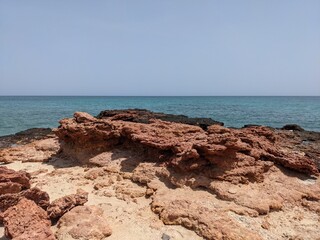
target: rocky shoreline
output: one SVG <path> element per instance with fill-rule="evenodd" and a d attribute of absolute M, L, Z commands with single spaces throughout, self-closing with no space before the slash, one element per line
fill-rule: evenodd
<path fill-rule="evenodd" d="M 0 161 L 4 166 L 0 166 L 0 220 L 4 224 L 2 228 L 6 237 L 14 239 L 232 239 L 319 239 L 320 209 L 320 133 L 307 131 L 296 125 L 287 125 L 280 129 L 251 125 L 238 129 L 223 127 L 223 123 L 211 119 L 191 118 L 136 109 L 103 111 L 96 117 L 81 112 L 75 113 L 73 118 L 63 119 L 57 129 L 31 129 L 15 135 L 0 137 Z"/>

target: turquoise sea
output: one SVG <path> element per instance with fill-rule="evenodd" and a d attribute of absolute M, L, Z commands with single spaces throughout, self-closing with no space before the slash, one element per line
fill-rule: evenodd
<path fill-rule="evenodd" d="M 0 136 L 11 134 L 30 128 L 39 127 L 57 127 L 60 119 L 72 116 L 75 111 L 84 111 L 96 116 L 100 111 L 108 109 L 143 108 L 155 111 L 176 114 L 183 114 L 192 117 L 208 117 L 225 123 L 225 126 L 240 127 L 246 124 L 258 124 L 279 127 L 289 123 L 296 123 L 308 130 L 320 131 L 320 97 L 103 97 L 45 96 L 29 97 L 21 96 L 0 96 Z"/>

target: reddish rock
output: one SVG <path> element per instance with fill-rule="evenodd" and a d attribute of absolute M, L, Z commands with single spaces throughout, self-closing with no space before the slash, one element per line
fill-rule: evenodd
<path fill-rule="evenodd" d="M 30 188 L 30 174 L 24 171 L 15 171 L 6 167 L 0 167 L 0 196 L 1 194 L 12 193 L 16 193 L 23 189 L 27 189 Z"/>
<path fill-rule="evenodd" d="M 5 233 L 6 237 L 22 240 L 35 240 L 33 239 L 42 240 L 51 240 L 55 238 L 50 228 L 51 223 L 45 210 L 36 205 L 33 201 L 23 198 L 15 205 L 11 207 L 5 211 L 4 216 L 4 221 Z"/>
<path fill-rule="evenodd" d="M 265 174 L 274 163 L 290 169 L 312 175 L 319 175 L 316 164 L 307 154 L 293 150 L 289 141 L 287 146 L 285 145 L 286 139 L 271 128 L 257 126 L 240 129 L 231 129 L 216 125 L 209 126 L 206 131 L 197 126 L 163 121 L 156 119 L 149 119 L 148 124 L 117 120 L 116 115 L 109 119 L 96 119 L 86 113 L 77 112 L 73 119 L 64 119 L 60 121 L 60 126 L 55 131 L 61 142 L 63 152 L 84 162 L 88 162 L 92 157 L 102 152 L 120 145 L 126 145 L 139 151 L 147 158 L 171 166 L 174 171 L 186 173 L 192 173 L 214 179 L 245 183 L 250 182 L 262 182 Z"/>
<path fill-rule="evenodd" d="M 20 192 L 22 187 L 21 184 L 12 182 L 4 182 L 0 183 L 0 196 L 4 194 L 7 194 L 16 193 Z"/>
<path fill-rule="evenodd" d="M 51 203 L 47 209 L 48 214 L 51 219 L 56 219 L 60 217 L 64 214 L 69 211 L 73 208 L 77 206 L 85 204 L 88 200 L 88 193 L 80 189 L 78 189 L 76 194 L 71 194 L 55 200 Z"/>
<path fill-rule="evenodd" d="M 45 192 L 36 187 L 29 189 L 21 192 L 19 195 L 33 201 L 39 206 L 45 210 L 46 210 L 50 203 L 50 198 L 47 192 Z"/>
<path fill-rule="evenodd" d="M 3 213 L 9 208 L 15 205 L 23 198 L 25 198 L 33 201 L 39 206 L 46 210 L 50 202 L 49 195 L 45 192 L 37 188 L 30 188 L 32 189 L 25 190 L 21 192 L 13 194 L 6 194 L 0 195 L 0 222 L 2 222 L 3 218 Z"/>

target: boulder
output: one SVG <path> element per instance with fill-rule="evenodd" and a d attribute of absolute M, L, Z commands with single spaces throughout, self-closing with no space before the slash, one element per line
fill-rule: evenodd
<path fill-rule="evenodd" d="M 112 232 L 108 224 L 103 216 L 103 210 L 95 206 L 77 206 L 62 216 L 59 220 L 57 224 L 58 229 L 56 233 L 57 239 L 81 239 L 100 240 L 110 236 Z"/>
<path fill-rule="evenodd" d="M 296 124 L 288 124 L 284 126 L 280 129 L 287 130 L 302 131 L 304 131 L 304 129 L 300 126 Z"/>
<path fill-rule="evenodd" d="M 38 188 L 30 188 L 32 189 L 25 190 L 18 193 L 10 194 L 6 194 L 0 195 L 0 222 L 2 222 L 3 218 L 3 213 L 9 208 L 17 204 L 21 199 L 25 198 L 33 201 L 39 206 L 45 210 L 46 210 L 50 202 L 49 195 L 45 192 L 43 191 Z"/>
<path fill-rule="evenodd" d="M 55 239 L 55 238 L 50 228 L 51 222 L 48 217 L 47 212 L 30 200 L 23 198 L 15 205 L 9 208 L 5 211 L 4 216 L 4 221 L 5 233 L 6 237 L 12 238 L 16 240 L 35 240 L 33 239 L 42 240 L 51 240 Z"/>
<path fill-rule="evenodd" d="M 69 211 L 73 208 L 77 206 L 85 204 L 88 200 L 88 193 L 80 189 L 78 189 L 76 194 L 71 194 L 55 200 L 48 206 L 47 211 L 51 219 L 56 219 L 60 217 L 64 214 Z"/>
<path fill-rule="evenodd" d="M 1 166 L 0 169 L 0 195 L 10 193 L 16 193 L 21 191 L 21 190 L 30 188 L 30 178 L 31 178 L 30 174 L 24 171 L 15 171 L 6 167 Z"/>

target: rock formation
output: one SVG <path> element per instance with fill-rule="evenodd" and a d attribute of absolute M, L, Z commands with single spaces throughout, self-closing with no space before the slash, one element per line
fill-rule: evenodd
<path fill-rule="evenodd" d="M 30 174 L 24 171 L 17 171 L 19 172 L 6 168 L 8 167 L 0 167 L 0 195 L 8 193 L 16 193 L 21 191 L 21 190 L 30 188 Z"/>
<path fill-rule="evenodd" d="M 101 240 L 111 235 L 112 232 L 109 225 L 103 217 L 103 210 L 95 206 L 77 206 L 70 211 L 63 215 L 60 219 L 57 224 L 58 230 L 56 234 L 58 239 L 63 239 L 69 236 L 74 239 L 80 239 Z"/>
<path fill-rule="evenodd" d="M 212 125 L 205 131 L 199 127 L 190 125 L 163 121 L 156 119 L 150 120 L 149 124 L 106 119 L 97 119 L 85 113 L 75 113 L 74 118 L 61 120 L 59 128 L 55 131 L 62 144 L 62 150 L 69 155 L 84 161 L 96 154 L 121 145 L 129 145 L 141 151 L 146 157 L 167 165 L 178 171 L 193 173 L 213 179 L 227 180 L 235 182 L 262 181 L 263 175 L 274 163 L 294 170 L 317 176 L 319 172 L 314 161 L 305 154 L 298 153 L 283 144 L 283 138 L 275 131 L 266 127 L 252 127 L 241 129 L 231 129 L 216 125 Z"/>
<path fill-rule="evenodd" d="M 0 137 L 0 163 L 8 163 L 16 161 L 27 162 L 46 162 L 58 153 L 59 149 L 59 145 L 57 140 L 52 133 L 51 129 L 31 129 L 9 136 Z"/>
<path fill-rule="evenodd" d="M 25 240 L 32 239 L 46 240 L 55 239 L 55 238 L 50 228 L 51 224 L 50 218 L 55 220 L 62 216 L 62 215 L 76 206 L 82 205 L 86 202 L 89 194 L 80 189 L 76 194 L 65 196 L 50 203 L 49 195 L 45 192 L 36 187 L 31 188 L 30 178 L 30 174 L 24 171 L 15 171 L 6 167 L 0 167 L 0 223 L 3 223 L 5 230 L 5 235 L 10 238 Z"/>
<path fill-rule="evenodd" d="M 25 190 L 18 193 L 2 194 L 0 194 L 0 222 L 2 222 L 4 212 L 9 208 L 17 204 L 20 200 L 24 198 L 27 199 L 34 201 L 37 205 L 45 210 L 46 210 L 50 203 L 49 196 L 46 192 L 42 191 L 38 188 L 30 188 L 32 189 Z"/>
<path fill-rule="evenodd" d="M 112 161 L 107 153 L 115 150 L 131 152 L 131 157 L 127 157 L 131 162 L 126 173 L 121 175 L 147 187 L 145 195 L 152 198 L 151 208 L 165 224 L 179 224 L 193 230 L 206 239 L 242 239 L 241 236 L 247 236 L 251 239 L 263 239 L 260 234 L 250 230 L 227 213 L 231 212 L 237 215 L 253 218 L 269 214 L 274 211 L 281 211 L 289 206 L 305 207 L 317 211 L 320 205 L 320 188 L 318 184 L 306 186 L 285 176 L 292 174 L 301 178 L 311 178 L 319 175 L 318 161 L 316 156 L 320 153 L 320 136 L 304 131 L 293 131 L 281 130 L 260 126 L 250 126 L 240 129 L 232 129 L 217 125 L 206 126 L 205 128 L 188 124 L 160 120 L 153 117 L 142 118 L 134 111 L 117 111 L 113 112 L 103 112 L 96 118 L 86 113 L 76 112 L 73 119 L 61 119 L 59 128 L 55 130 L 60 141 L 62 153 L 69 157 L 74 158 L 85 164 L 96 164 L 110 168 Z M 95 170 L 86 174 L 87 178 L 95 181 L 105 174 L 105 170 Z M 197 191 L 193 193 L 188 190 L 167 190 L 163 186 L 159 187 L 162 181 L 169 186 L 185 188 L 189 187 Z M 112 183 L 95 183 L 95 189 L 99 191 Z M 302 143 L 311 138 L 316 138 L 309 144 Z M 260 224 L 268 228 L 267 220 Z M 196 192 L 204 188 L 208 193 Z M 125 171 L 127 165 L 123 165 L 121 171 Z"/>
<path fill-rule="evenodd" d="M 5 211 L 4 216 L 4 223 L 6 236 L 10 238 L 22 240 L 32 240 L 36 239 L 41 240 L 51 240 L 55 239 L 55 238 L 50 228 L 51 222 L 48 217 L 47 212 L 35 204 L 33 201 L 22 198 L 16 205 L 11 207 Z"/>
<path fill-rule="evenodd" d="M 145 109 L 129 109 L 125 110 L 106 110 L 101 112 L 96 118 L 100 119 L 119 120 L 140 123 L 150 123 L 152 119 L 157 119 L 170 122 L 183 123 L 185 124 L 198 126 L 205 130 L 206 130 L 208 126 L 214 125 L 218 125 L 222 126 L 225 125 L 221 122 L 216 121 L 210 118 L 191 118 L 184 115 L 165 114 L 165 113 L 152 112 Z"/>
<path fill-rule="evenodd" d="M 5 225 L 8 235 L 16 233 L 20 236 L 46 236 L 50 239 L 53 234 L 47 231 L 47 219 L 57 220 L 57 226 L 51 228 L 57 239 L 104 239 L 112 233 L 111 239 L 129 238 L 136 239 L 240 239 L 298 239 L 311 240 L 319 238 L 320 196 L 320 179 L 318 178 L 320 166 L 320 133 L 305 131 L 295 126 L 287 126 L 281 129 L 252 125 L 240 129 L 226 128 L 215 122 L 196 119 L 187 119 L 183 116 L 168 115 L 141 110 L 102 111 L 97 118 L 85 113 L 75 113 L 74 118 L 61 120 L 59 127 L 54 130 L 56 137 L 49 133 L 25 140 L 21 138 L 19 143 L 15 143 L 17 136 L 0 138 L 0 160 L 17 169 L 32 170 L 31 174 L 0 167 L 0 217 L 5 214 Z M 36 219 L 43 214 L 42 208 L 46 211 L 43 220 L 38 229 L 26 227 L 26 233 L 13 224 L 15 217 Z M 22 210 L 20 216 L 16 210 L 28 205 L 33 210 L 29 215 Z M 50 204 L 48 194 L 42 190 L 47 191 L 55 200 Z M 46 139 L 48 144 L 45 148 L 40 147 Z M 45 164 L 28 162 L 42 160 Z M 79 188 L 86 190 L 73 194 Z M 85 203 L 91 206 L 77 206 Z M 15 163 L 16 159 L 23 163 Z"/>
<path fill-rule="evenodd" d="M 76 194 L 68 195 L 61 198 L 55 200 L 48 206 L 47 211 L 51 219 L 56 219 L 60 217 L 64 214 L 69 211 L 73 208 L 77 206 L 85 204 L 88 200 L 88 193 L 80 189 L 79 189 Z"/>

